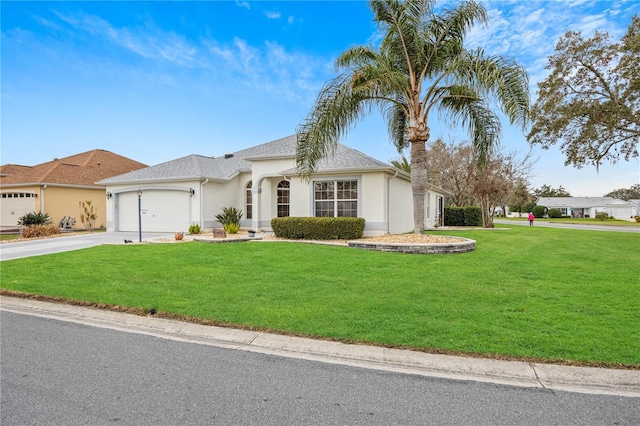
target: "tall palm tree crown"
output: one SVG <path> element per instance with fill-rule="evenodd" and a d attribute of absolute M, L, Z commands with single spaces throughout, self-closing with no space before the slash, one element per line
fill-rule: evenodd
<path fill-rule="evenodd" d="M 463 46 L 465 33 L 476 22 L 484 23 L 488 21 L 486 10 L 474 1 L 463 2 L 453 9 L 444 11 L 439 15 L 434 12 L 435 0 L 371 0 L 370 4 L 375 20 L 385 34 L 379 47 L 359 46 L 348 49 L 337 58 L 335 64 L 339 74 L 322 88 L 313 107 L 304 122 L 299 126 L 296 161 L 299 174 L 310 177 L 320 159 L 334 152 L 338 139 L 373 107 L 380 108 L 387 123 L 391 140 L 399 150 L 410 147 L 411 177 L 414 211 L 414 233 L 424 233 L 424 204 L 427 181 L 425 143 L 430 138 L 429 119 L 430 113 L 436 111 L 455 124 L 460 124 L 468 129 L 473 143 L 478 167 L 484 166 L 498 142 L 501 128 L 498 116 L 491 108 L 489 100 L 494 99 L 511 123 L 526 128 L 528 122 L 530 106 L 527 71 L 512 60 L 498 56 L 487 56 L 481 48 L 470 50 Z"/>

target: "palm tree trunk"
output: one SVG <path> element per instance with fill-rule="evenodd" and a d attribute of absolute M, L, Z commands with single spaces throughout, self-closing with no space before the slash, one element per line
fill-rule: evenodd
<path fill-rule="evenodd" d="M 411 181 L 413 200 L 414 234 L 423 234 L 425 229 L 425 213 L 424 215 L 427 178 L 427 154 L 425 145 L 425 141 L 416 141 L 411 143 L 410 159 L 411 163 Z"/>

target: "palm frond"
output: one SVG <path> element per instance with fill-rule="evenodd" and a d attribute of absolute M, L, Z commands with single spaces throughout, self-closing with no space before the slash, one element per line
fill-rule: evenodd
<path fill-rule="evenodd" d="M 368 110 L 363 97 L 353 93 L 352 86 L 351 73 L 343 73 L 326 84 L 320 92 L 313 108 L 305 120 L 297 130 L 297 141 L 296 162 L 298 173 L 304 177 L 310 177 L 317 167 L 318 162 L 329 154 L 333 154 L 337 145 L 337 141 L 346 133 L 353 123 L 363 116 Z"/>
<path fill-rule="evenodd" d="M 524 128 L 528 125 L 530 108 L 530 100 L 528 84 L 529 80 L 526 70 L 511 59 L 497 56 L 485 56 L 483 50 L 479 48 L 459 56 L 451 65 L 451 70 L 457 81 L 470 87 L 482 96 L 491 96 L 500 103 L 501 108 L 512 124 L 517 124 Z"/>
<path fill-rule="evenodd" d="M 448 115 L 457 123 L 468 129 L 472 140 L 476 165 L 481 168 L 485 166 L 492 155 L 497 148 L 501 132 L 501 126 L 499 118 L 486 102 L 481 99 L 475 92 L 468 87 L 464 86 L 453 86 L 441 89 L 441 93 L 448 92 L 448 96 L 443 96 L 440 101 L 440 112 Z"/>
<path fill-rule="evenodd" d="M 396 147 L 396 148 L 400 154 L 403 150 L 409 147 L 409 141 L 407 135 L 407 121 L 406 108 L 398 103 L 396 104 L 387 104 L 385 108 L 382 111 L 387 125 L 390 138 L 392 142 Z"/>

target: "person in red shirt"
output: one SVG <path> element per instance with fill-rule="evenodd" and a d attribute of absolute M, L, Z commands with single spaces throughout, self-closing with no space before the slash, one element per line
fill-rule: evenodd
<path fill-rule="evenodd" d="M 530 226 L 533 226 L 533 224 L 535 217 L 531 211 L 528 216 L 528 218 Z"/>

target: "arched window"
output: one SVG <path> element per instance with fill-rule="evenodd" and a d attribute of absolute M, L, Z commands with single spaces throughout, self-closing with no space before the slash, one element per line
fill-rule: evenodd
<path fill-rule="evenodd" d="M 280 181 L 277 187 L 277 217 L 288 217 L 290 214 L 290 182 L 285 180 Z"/>
<path fill-rule="evenodd" d="M 246 186 L 245 197 L 245 210 L 246 216 L 245 214 L 246 219 L 252 219 L 252 181 L 249 181 Z"/>

